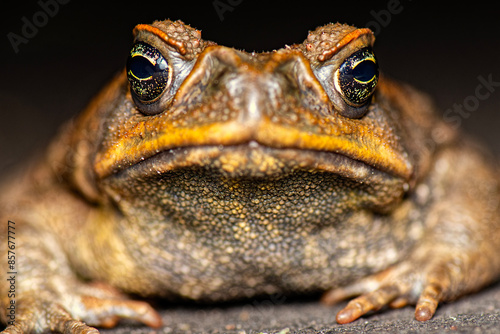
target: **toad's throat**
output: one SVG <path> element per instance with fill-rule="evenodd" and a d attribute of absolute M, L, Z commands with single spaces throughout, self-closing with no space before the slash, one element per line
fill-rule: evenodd
<path fill-rule="evenodd" d="M 385 212 L 399 202 L 404 192 L 404 183 L 402 179 L 377 170 L 360 162 L 342 156 L 324 152 L 308 152 L 290 149 L 281 150 L 263 147 L 253 144 L 230 147 L 198 147 L 164 152 L 113 175 L 103 181 L 109 194 L 117 201 L 126 215 L 140 217 L 144 221 L 169 221 L 190 226 L 195 230 L 202 226 L 212 226 L 213 221 L 227 222 L 219 226 L 231 226 L 252 223 L 265 229 L 267 222 L 280 221 L 286 226 L 293 222 L 307 228 L 341 221 L 346 214 L 356 209 L 366 209 Z"/>

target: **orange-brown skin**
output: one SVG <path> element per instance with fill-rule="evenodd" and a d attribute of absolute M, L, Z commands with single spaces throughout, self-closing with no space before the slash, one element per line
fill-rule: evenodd
<path fill-rule="evenodd" d="M 146 302 L 129 300 L 125 292 L 170 299 L 185 298 L 206 301 L 237 299 L 272 293 L 303 293 L 326 291 L 322 301 L 329 304 L 357 295 L 337 316 L 338 323 L 347 323 L 384 306 L 416 305 L 415 318 L 423 321 L 432 318 L 440 301 L 449 301 L 476 290 L 499 278 L 500 199 L 497 170 L 484 152 L 438 118 L 431 101 L 420 92 L 381 75 L 372 96 L 359 105 L 340 93 L 340 67 L 358 51 L 371 47 L 375 39 L 369 30 L 333 23 L 310 32 L 305 42 L 269 53 L 249 54 L 202 40 L 200 32 L 180 22 L 163 21 L 135 27 L 135 40 L 153 46 L 167 61 L 169 81 L 153 102 L 143 103 L 129 84 L 126 71 L 117 76 L 74 122 L 68 124 L 48 150 L 47 157 L 2 186 L 0 206 L 2 221 L 15 221 L 17 247 L 23 247 L 16 257 L 16 320 L 1 333 L 36 333 L 46 330 L 68 333 L 98 333 L 92 326 L 113 327 L 121 317 L 134 319 L 152 327 L 161 327 L 162 319 Z M 8 298 L 7 270 L 0 271 L 0 301 L 2 321 L 8 323 Z M 0 234 L 1 245 L 6 252 L 7 230 Z"/>

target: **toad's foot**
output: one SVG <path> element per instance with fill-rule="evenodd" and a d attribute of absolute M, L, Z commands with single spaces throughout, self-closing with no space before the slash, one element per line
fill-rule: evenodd
<path fill-rule="evenodd" d="M 336 319 L 338 323 L 343 324 L 351 322 L 371 311 L 375 311 L 387 306 L 394 308 L 399 308 L 411 304 L 416 305 L 415 318 L 420 321 L 425 321 L 431 319 L 435 313 L 439 302 L 456 298 L 464 293 L 465 284 L 461 284 L 467 270 L 452 259 L 448 261 L 429 261 L 423 265 L 418 265 L 424 262 L 406 261 L 377 274 L 367 277 L 347 286 L 330 290 L 323 296 L 322 301 L 326 304 L 331 305 L 352 296 L 359 296 L 349 302 L 345 308 L 338 312 Z"/>
<path fill-rule="evenodd" d="M 26 293 L 15 301 L 17 306 L 14 324 L 7 327 L 1 334 L 39 333 L 49 331 L 68 334 L 99 334 L 98 330 L 89 326 L 97 326 L 109 328 L 115 326 L 121 318 L 133 319 L 155 328 L 161 327 L 162 321 L 158 313 L 146 302 L 129 300 L 109 286 L 101 284 L 96 284 L 89 286 L 82 286 L 77 293 L 65 295 L 59 300 L 55 300 L 44 293 Z"/>

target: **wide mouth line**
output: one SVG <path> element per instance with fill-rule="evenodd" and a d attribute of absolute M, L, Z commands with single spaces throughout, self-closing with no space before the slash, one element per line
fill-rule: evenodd
<path fill-rule="evenodd" d="M 95 171 L 98 178 L 104 178 L 159 153 L 166 152 L 177 153 L 181 150 L 201 148 L 211 151 L 213 147 L 228 149 L 235 145 L 239 145 L 249 151 L 257 148 L 264 147 L 285 151 L 289 148 L 304 152 L 331 153 L 343 155 L 351 159 L 362 162 L 374 168 L 409 181 L 412 176 L 412 166 L 402 147 L 388 135 L 384 136 L 377 132 L 370 131 L 371 127 L 358 125 L 354 130 L 351 126 L 337 128 L 333 127 L 327 132 L 289 126 L 281 125 L 266 118 L 251 124 L 246 124 L 235 120 L 222 123 L 210 123 L 197 126 L 177 127 L 164 120 L 153 118 L 154 122 L 135 127 L 96 154 L 94 162 Z M 150 134 L 148 129 L 159 129 Z"/>
<path fill-rule="evenodd" d="M 124 166 L 118 166 L 110 176 L 116 176 L 126 174 L 133 177 L 160 175 L 184 168 L 209 168 L 218 169 L 229 176 L 252 176 L 257 170 L 259 175 L 276 174 L 282 173 L 286 170 L 308 170 L 312 172 L 327 172 L 337 174 L 341 176 L 362 181 L 376 177 L 400 178 L 389 171 L 375 167 L 363 161 L 358 160 L 341 153 L 308 149 L 271 147 L 260 144 L 254 140 L 248 142 L 231 145 L 203 145 L 176 147 L 163 150 L 146 158 L 142 158 Z"/>

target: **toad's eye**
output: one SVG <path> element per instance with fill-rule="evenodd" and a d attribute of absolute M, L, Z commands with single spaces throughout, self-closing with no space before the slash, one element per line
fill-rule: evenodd
<path fill-rule="evenodd" d="M 133 46 L 128 59 L 126 68 L 128 80 L 129 80 L 132 94 L 136 100 L 143 104 L 147 105 L 156 102 L 169 85 L 171 80 L 171 72 L 169 64 L 161 52 L 152 46 L 143 42 L 138 42 Z"/>
<path fill-rule="evenodd" d="M 374 91 L 378 80 L 378 65 L 371 48 L 364 48 L 352 54 L 346 59 L 335 73 L 335 88 L 341 95 L 346 103 L 353 108 L 362 107 L 369 102 L 370 98 Z"/>

